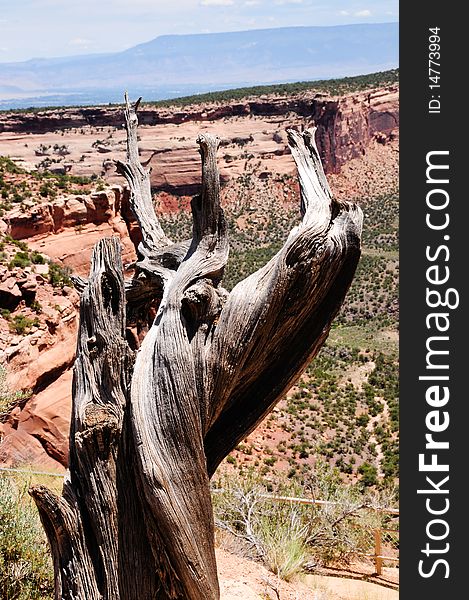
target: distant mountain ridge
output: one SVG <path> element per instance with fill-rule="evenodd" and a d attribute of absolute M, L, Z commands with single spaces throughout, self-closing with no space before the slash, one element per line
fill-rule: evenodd
<path fill-rule="evenodd" d="M 62 101 L 82 95 L 87 103 L 115 101 L 115 95 L 127 89 L 132 93 L 143 93 L 148 100 L 174 97 L 185 94 L 253 84 L 333 78 L 382 71 L 398 66 L 398 23 L 382 23 L 321 27 L 294 27 L 222 33 L 182 35 L 164 35 L 121 52 L 46 59 L 34 59 L 18 63 L 0 63 L 0 101 L 15 99 L 29 100 L 55 96 Z"/>

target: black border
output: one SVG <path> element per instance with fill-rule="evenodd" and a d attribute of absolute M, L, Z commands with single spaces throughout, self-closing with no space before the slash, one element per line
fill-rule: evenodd
<path fill-rule="evenodd" d="M 466 484 L 467 444 L 469 440 L 468 387 L 466 380 L 469 375 L 468 355 L 467 290 L 469 254 L 466 244 L 469 238 L 466 232 L 465 216 L 469 202 L 468 191 L 462 186 L 466 170 L 463 147 L 469 144 L 466 107 L 469 103 L 463 92 L 466 81 L 469 29 L 462 14 L 463 4 L 430 0 L 424 3 L 401 2 L 400 9 L 400 322 L 401 435 L 400 440 L 401 475 L 400 510 L 401 529 L 400 540 L 400 597 L 405 600 L 415 598 L 422 592 L 424 600 L 444 600 L 467 597 L 467 582 L 463 578 L 469 567 L 465 564 L 469 546 L 468 518 L 464 510 L 469 502 L 469 490 Z M 449 185 L 444 187 L 450 193 L 448 240 L 450 255 L 447 265 L 451 268 L 449 286 L 458 289 L 460 300 L 458 308 L 450 311 L 449 356 L 444 358 L 449 365 L 450 399 L 446 408 L 450 417 L 450 426 L 439 438 L 449 440 L 449 450 L 440 451 L 440 462 L 449 462 L 449 473 L 434 473 L 435 482 L 449 475 L 447 496 L 451 507 L 443 517 L 449 524 L 448 538 L 441 542 L 433 542 L 435 549 L 449 543 L 448 552 L 428 558 L 421 552 L 427 543 L 426 526 L 433 517 L 427 512 L 425 504 L 426 496 L 417 493 L 418 489 L 429 488 L 424 476 L 432 474 L 419 472 L 418 455 L 425 451 L 426 415 L 430 408 L 424 399 L 428 382 L 419 381 L 418 377 L 426 372 L 426 340 L 430 334 L 425 323 L 425 316 L 431 311 L 426 304 L 426 270 L 429 265 L 425 255 L 427 244 L 435 248 L 441 241 L 444 233 L 429 230 L 425 222 L 427 210 L 426 154 L 433 150 L 449 150 Z M 429 114 L 428 103 L 433 91 L 428 88 L 428 36 L 430 27 L 440 27 L 441 40 L 441 113 Z M 425 558 L 425 570 L 439 557 L 448 561 L 449 577 L 445 579 L 446 569 L 441 563 L 431 577 L 425 578 L 418 573 L 419 561 Z"/>

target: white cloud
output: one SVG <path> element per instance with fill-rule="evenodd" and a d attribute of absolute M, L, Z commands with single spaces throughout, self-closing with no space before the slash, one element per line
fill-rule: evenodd
<path fill-rule="evenodd" d="M 80 38 L 75 38 L 69 41 L 69 45 L 74 46 L 85 48 L 87 48 L 91 43 L 92 45 L 93 41 L 88 39 Z"/>
<path fill-rule="evenodd" d="M 348 16 L 350 14 L 349 11 L 345 10 L 340 10 L 339 13 L 341 16 Z"/>
<path fill-rule="evenodd" d="M 259 5 L 261 4 L 260 0 L 245 0 L 244 5 L 245 6 L 254 6 Z"/>
<path fill-rule="evenodd" d="M 234 0 L 201 0 L 200 2 L 201 6 L 230 6 L 234 4 Z"/>
<path fill-rule="evenodd" d="M 275 4 L 277 5 L 294 4 L 302 4 L 304 0 L 275 0 Z"/>
<path fill-rule="evenodd" d="M 371 11 L 367 9 L 363 9 L 365 10 L 361 10 L 354 13 L 354 16 L 361 17 L 367 17 L 371 16 Z"/>

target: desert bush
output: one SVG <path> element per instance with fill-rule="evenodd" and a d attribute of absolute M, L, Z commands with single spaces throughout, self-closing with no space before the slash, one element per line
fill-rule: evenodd
<path fill-rule="evenodd" d="M 221 477 L 215 483 L 213 499 L 216 526 L 244 543 L 246 552 L 263 561 L 270 570 L 287 580 L 292 578 L 302 570 L 305 565 L 339 562 L 345 564 L 359 554 L 368 552 L 373 529 L 380 527 L 385 517 L 373 508 L 391 507 L 393 500 L 392 491 L 378 492 L 344 484 L 338 470 L 319 460 L 313 472 L 303 473 L 305 484 L 301 487 L 292 479 L 297 469 L 292 467 L 295 472 L 274 482 L 263 482 L 256 473 L 248 472 L 243 478 L 230 476 Z M 274 490 L 282 496 L 292 497 L 305 496 L 327 501 L 316 505 L 308 505 L 272 499 L 269 490 Z"/>
<path fill-rule="evenodd" d="M 17 251 L 7 267 L 10 269 L 17 267 L 23 268 L 29 266 L 31 262 L 28 251 L 19 251 L 18 253 Z"/>
<path fill-rule="evenodd" d="M 49 282 L 55 287 L 64 287 L 64 285 L 71 285 L 71 281 L 70 277 L 71 273 L 71 269 L 54 262 L 50 262 L 49 265 L 49 272 L 48 270 Z"/>
<path fill-rule="evenodd" d="M 7 370 L 4 365 L 0 364 L 0 423 L 5 418 L 13 407 L 22 402 L 28 399 L 31 395 L 31 391 L 12 391 L 7 382 Z"/>
<path fill-rule="evenodd" d="M 262 545 L 264 549 L 264 562 L 271 571 L 283 579 L 288 581 L 295 577 L 302 569 L 308 558 L 309 552 L 306 541 L 307 526 L 303 517 L 302 512 L 297 506 L 290 504 L 283 505 L 278 503 L 272 505 L 268 511 L 261 513 L 256 527 L 257 533 L 262 541 Z"/>
<path fill-rule="evenodd" d="M 35 250 L 33 251 L 32 251 L 30 255 L 30 259 L 33 264 L 45 264 L 46 260 L 43 255 L 39 252 Z"/>
<path fill-rule="evenodd" d="M 22 335 L 29 333 L 30 329 L 35 326 L 39 325 L 39 319 L 37 318 L 31 319 L 22 314 L 18 314 L 11 318 L 9 324 L 10 331 Z"/>
<path fill-rule="evenodd" d="M 306 543 L 306 528 L 302 512 L 304 507 L 293 505 L 286 505 L 269 501 L 266 496 L 268 487 L 251 474 L 244 477 L 227 477 L 218 481 L 219 488 L 213 497 L 215 520 L 218 527 L 244 542 L 248 553 L 252 556 L 263 561 L 270 570 L 288 581 L 298 574 L 308 557 L 308 549 Z"/>
<path fill-rule="evenodd" d="M 26 495 L 26 488 L 20 489 L 4 476 L 0 475 L 0 598 L 7 600 L 40 600 L 53 599 L 53 582 L 52 563 L 49 555 L 44 533 L 36 510 L 29 501 Z"/>

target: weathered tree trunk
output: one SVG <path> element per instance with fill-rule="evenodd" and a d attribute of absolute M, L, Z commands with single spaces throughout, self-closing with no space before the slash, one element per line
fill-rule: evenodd
<path fill-rule="evenodd" d="M 266 265 L 228 292 L 220 286 L 229 251 L 226 226 L 220 203 L 220 185 L 216 162 L 218 139 L 209 135 L 198 136 L 202 161 L 202 191 L 192 200 L 193 239 L 175 245 L 165 236 L 154 211 L 148 173 L 138 160 L 136 110 L 127 103 L 125 113 L 128 138 L 127 162 L 117 164 L 131 187 L 131 203 L 143 234 L 133 279 L 124 282 L 119 243 L 116 238 L 100 240 L 94 251 L 89 280 L 76 279 L 81 293 L 80 327 L 74 373 L 72 421 L 70 435 L 70 464 L 61 499 L 42 486 L 31 489 L 52 549 L 56 581 L 56 598 L 83 600 L 108 599 L 134 600 L 161 599 L 216 600 L 219 596 L 214 547 L 214 528 L 209 482 L 221 460 L 256 426 L 291 386 L 323 344 L 352 279 L 359 258 L 362 214 L 356 205 L 334 201 L 324 175 L 312 131 L 288 131 L 290 147 L 299 172 L 302 223 L 291 232 L 282 250 Z M 158 311 L 137 352 L 127 343 L 129 325 L 147 326 L 150 307 Z"/>

